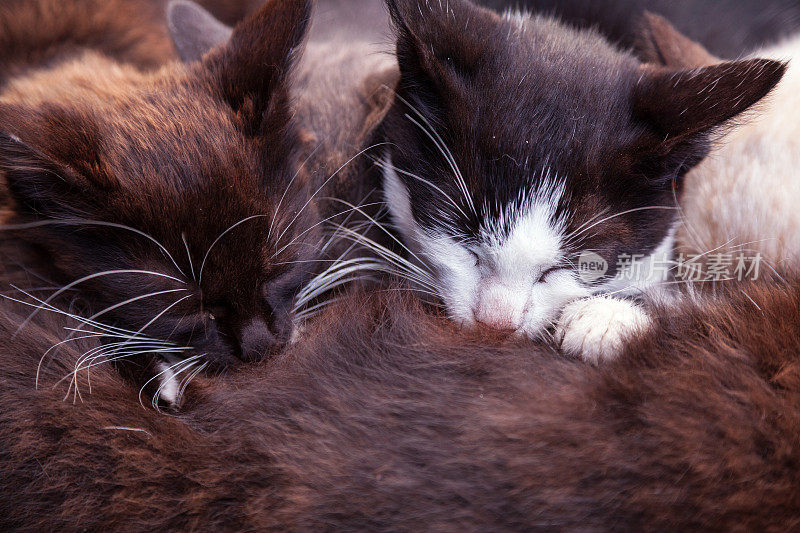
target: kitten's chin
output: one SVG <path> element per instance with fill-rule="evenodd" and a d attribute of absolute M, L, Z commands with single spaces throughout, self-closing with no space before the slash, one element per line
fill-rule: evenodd
<path fill-rule="evenodd" d="M 535 341 L 545 341 L 550 339 L 552 335 L 551 332 L 555 318 L 548 320 L 539 320 L 534 323 L 525 323 L 515 334 L 520 337 Z"/>

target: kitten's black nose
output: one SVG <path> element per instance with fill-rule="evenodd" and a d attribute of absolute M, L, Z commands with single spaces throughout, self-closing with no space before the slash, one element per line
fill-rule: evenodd
<path fill-rule="evenodd" d="M 275 337 L 271 332 L 266 322 L 260 319 L 253 319 L 242 327 L 240 335 L 240 341 L 241 359 L 245 361 L 255 362 L 261 360 L 273 350 L 277 341 Z"/>

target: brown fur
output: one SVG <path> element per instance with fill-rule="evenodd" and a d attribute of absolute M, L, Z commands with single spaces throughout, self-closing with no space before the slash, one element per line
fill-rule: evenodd
<path fill-rule="evenodd" d="M 155 68 L 176 56 L 164 23 L 163 0 L 5 0 L 0 8 L 0 82 L 16 76 L 27 70 L 44 66 L 87 49 L 95 50 L 119 61 L 150 69 Z"/>
<path fill-rule="evenodd" d="M 154 69 L 177 57 L 165 23 L 164 10 L 168 0 L 4 0 L 0 8 L 0 83 L 34 68 L 46 67 L 58 61 L 78 55 L 84 50 L 93 50 L 123 63 L 131 64 L 143 69 Z M 231 24 L 239 21 L 263 4 L 265 0 L 199 0 L 216 15 Z"/>
<path fill-rule="evenodd" d="M 492 531 L 509 530 L 789 530 L 800 526 L 800 451 L 797 440 L 800 429 L 800 282 L 785 286 L 754 284 L 733 288 L 726 296 L 661 312 L 655 332 L 635 342 L 618 361 L 598 368 L 563 358 L 544 346 L 465 333 L 396 291 L 354 298 L 329 311 L 309 332 L 308 339 L 275 360 L 202 385 L 193 393 L 181 418 L 167 417 L 139 407 L 136 393 L 105 366 L 91 372 L 92 393 L 76 404 L 63 400 L 66 384 L 57 384 L 77 355 L 92 346 L 77 342 L 43 366 L 39 390 L 33 387 L 39 355 L 58 339 L 50 323 L 15 340 L 8 335 L 20 317 L 6 316 L 1 325 L 0 451 L 4 466 L 0 479 L 0 525 L 30 530 L 51 529 L 372 530 Z"/>
<path fill-rule="evenodd" d="M 170 64 L 149 74 L 106 54 L 104 47 L 67 53 L 50 63 L 9 80 L 0 96 L 0 170 L 4 192 L 2 246 L 3 291 L 62 286 L 95 273 L 121 270 L 125 272 L 88 279 L 53 302 L 86 316 L 110 308 L 99 320 L 134 332 L 158 316 L 144 333 L 159 340 L 193 348 L 188 355 L 205 353 L 204 360 L 219 370 L 239 359 L 250 360 L 270 355 L 287 342 L 293 330 L 293 298 L 313 270 L 320 235 L 314 231 L 316 207 L 308 201 L 308 173 L 298 166 L 303 145 L 301 130 L 293 116 L 292 67 L 300 55 L 310 16 L 310 1 L 273 0 L 237 27 L 230 41 L 193 65 Z M 113 38 L 100 26 L 97 37 L 102 44 Z M 136 365 L 151 366 L 149 354 L 140 354 Z M 159 293 L 118 307 L 121 302 L 150 293 Z M 190 296 L 178 303 L 176 294 Z M 14 297 L 32 300 L 17 292 Z"/>

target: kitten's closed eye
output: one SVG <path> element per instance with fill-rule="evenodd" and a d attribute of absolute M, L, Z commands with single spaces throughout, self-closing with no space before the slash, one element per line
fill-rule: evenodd
<path fill-rule="evenodd" d="M 266 282 L 262 288 L 262 292 L 266 303 L 274 312 L 290 310 L 296 297 L 304 285 L 309 281 L 311 274 L 307 269 L 294 269 L 280 275 L 274 279 Z"/>
<path fill-rule="evenodd" d="M 565 267 L 558 266 L 552 267 L 547 269 L 542 272 L 539 278 L 538 283 L 547 283 L 552 277 L 555 274 L 562 271 L 566 272 L 569 270 Z"/>

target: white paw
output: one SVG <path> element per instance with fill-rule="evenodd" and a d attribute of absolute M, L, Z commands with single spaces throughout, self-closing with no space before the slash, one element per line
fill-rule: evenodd
<path fill-rule="evenodd" d="M 556 326 L 556 339 L 564 352 L 596 364 L 602 361 L 615 358 L 621 350 L 625 341 L 635 334 L 649 329 L 651 320 L 641 307 L 632 301 L 605 296 L 596 296 L 590 298 L 574 301 L 565 308 Z"/>

